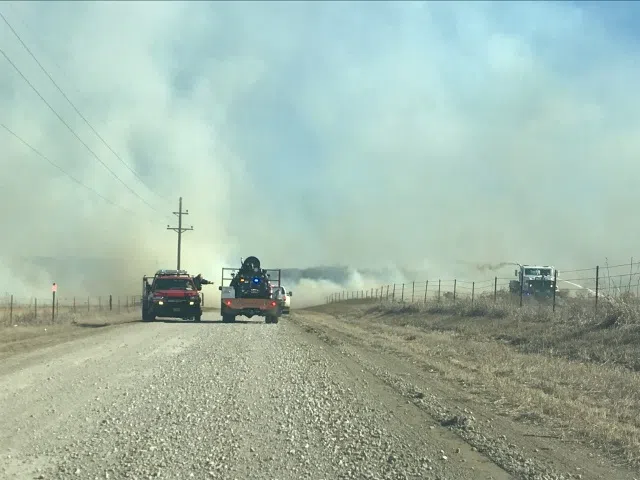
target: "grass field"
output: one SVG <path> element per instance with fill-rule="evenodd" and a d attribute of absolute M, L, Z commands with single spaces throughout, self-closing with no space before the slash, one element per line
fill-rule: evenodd
<path fill-rule="evenodd" d="M 45 306 L 39 305 L 15 305 L 11 307 L 6 305 L 0 305 L 0 326 L 29 325 L 53 324 L 62 323 L 71 323 L 77 320 L 98 317 L 105 317 L 128 313 L 133 313 L 139 310 L 139 306 L 131 305 L 118 307 L 115 305 L 111 311 L 107 305 L 100 308 L 98 306 L 88 309 L 85 305 L 84 308 L 60 305 L 55 310 L 52 318 L 52 307 L 49 305 Z"/>
<path fill-rule="evenodd" d="M 541 425 L 564 436 L 579 438 L 636 465 L 640 464 L 640 304 L 635 298 L 628 297 L 602 301 L 596 314 L 592 301 L 577 300 L 566 303 L 554 312 L 546 305 L 519 305 L 505 299 L 479 298 L 472 305 L 469 300 L 445 301 L 422 304 L 395 303 L 370 300 L 339 302 L 318 307 L 322 311 L 335 314 L 347 325 L 369 332 L 380 349 L 392 349 L 450 380 L 468 385 L 469 394 L 479 396 L 498 406 L 503 413 L 521 422 Z"/>

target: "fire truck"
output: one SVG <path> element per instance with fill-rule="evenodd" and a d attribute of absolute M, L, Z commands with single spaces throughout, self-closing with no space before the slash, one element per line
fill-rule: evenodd
<path fill-rule="evenodd" d="M 548 297 L 553 296 L 555 290 L 556 294 L 559 288 L 556 284 L 556 270 L 554 266 L 544 265 L 545 266 L 535 265 L 521 265 L 514 272 L 517 279 L 509 281 L 509 288 L 511 293 L 520 295 L 529 296 Z"/>
<path fill-rule="evenodd" d="M 202 288 L 201 284 L 196 285 L 192 276 L 185 270 L 176 270 L 160 269 L 152 276 L 143 276 L 142 319 L 147 322 L 152 321 L 159 317 L 166 318 L 177 318 L 199 322 L 202 316 L 202 304 L 199 292 Z"/>
<path fill-rule="evenodd" d="M 221 306 L 222 322 L 227 323 L 234 322 L 237 316 L 245 316 L 249 318 L 256 316 L 265 316 L 265 323 L 270 324 L 278 323 L 282 310 L 281 304 L 273 298 L 272 287 L 280 285 L 281 270 L 270 270 L 262 269 L 259 260 L 255 257 L 249 257 L 242 262 L 240 269 L 222 268 L 222 280 L 219 289 L 221 293 Z M 229 284 L 225 285 L 226 280 Z"/>

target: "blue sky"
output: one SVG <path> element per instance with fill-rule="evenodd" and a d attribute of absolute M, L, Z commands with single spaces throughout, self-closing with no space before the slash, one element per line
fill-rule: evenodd
<path fill-rule="evenodd" d="M 435 2 L 431 3 L 375 2 L 192 2 L 13 3 L 0 9 L 50 73 L 107 142 L 152 188 L 142 185 L 89 130 L 5 26 L 0 25 L 2 47 L 47 99 L 110 167 L 157 209 L 153 211 L 124 189 L 72 136 L 2 57 L 1 121 L 102 194 L 135 212 L 125 215 L 58 174 L 17 142 L 3 136 L 8 166 L 17 172 L 4 205 L 25 189 L 41 192 L 4 211 L 6 223 L 17 226 L 6 247 L 22 256 L 105 252 L 136 272 L 174 259 L 175 235 L 164 231 L 181 194 L 196 230 L 185 237 L 184 261 L 193 269 L 212 271 L 241 255 L 256 254 L 272 265 L 303 266 L 320 264 L 405 265 L 417 262 L 445 275 L 459 259 L 479 262 L 530 261 L 574 267 L 597 262 L 605 256 L 626 258 L 633 255 L 638 228 L 629 221 L 639 196 L 634 180 L 640 172 L 639 102 L 634 93 L 640 80 L 637 32 L 640 9 L 635 3 L 591 2 Z"/>

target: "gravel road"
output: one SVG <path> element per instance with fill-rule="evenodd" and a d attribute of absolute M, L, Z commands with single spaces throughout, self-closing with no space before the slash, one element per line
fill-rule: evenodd
<path fill-rule="evenodd" d="M 0 367 L 0 477 L 4 479 L 208 478 L 331 479 L 351 478 L 504 479 L 512 477 L 368 373 L 285 317 L 277 326 L 260 323 L 136 323 L 115 328 L 106 327 L 94 335 L 6 359 Z"/>
<path fill-rule="evenodd" d="M 580 477 L 557 474 L 513 453 L 513 457 L 479 430 L 458 425 L 457 432 L 429 404 L 429 397 L 400 388 L 326 333 L 330 316 L 297 311 L 274 326 L 258 321 L 224 325 L 218 321 L 134 323 L 98 329 L 95 334 L 5 358 L 0 366 L 0 479 L 181 479 L 185 478 L 266 479 L 501 479 L 521 478 L 542 480 Z"/>

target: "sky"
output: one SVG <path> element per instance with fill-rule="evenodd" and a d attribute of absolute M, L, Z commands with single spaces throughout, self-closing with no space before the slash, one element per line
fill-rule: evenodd
<path fill-rule="evenodd" d="M 640 81 L 640 46 L 632 25 L 640 23 L 640 8 L 632 3 L 596 2 L 64 2 L 1 2 L 0 11 L 47 73 L 40 68 L 5 22 L 0 19 L 0 116 L 2 233 L 0 291 L 29 296 L 47 292 L 53 280 L 68 294 L 138 293 L 142 275 L 175 265 L 177 235 L 166 227 L 175 226 L 178 197 L 183 196 L 186 225 L 195 227 L 183 236 L 182 267 L 218 282 L 222 266 L 236 267 L 241 256 L 257 255 L 268 268 L 336 265 L 414 269 L 424 278 L 482 276 L 472 265 L 505 262 L 554 264 L 561 270 L 596 265 L 606 257 L 618 264 L 637 254 L 640 225 L 634 223 L 640 168 L 640 98 L 634 94 Z M 299 295 L 321 298 L 319 285 L 298 284 Z M 68 173 L 54 167 L 9 131 Z"/>

